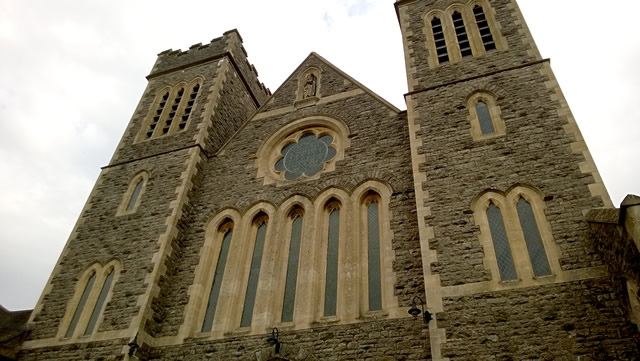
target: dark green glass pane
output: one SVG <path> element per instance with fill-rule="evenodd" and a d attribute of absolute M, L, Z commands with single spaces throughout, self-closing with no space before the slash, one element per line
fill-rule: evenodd
<path fill-rule="evenodd" d="M 65 336 L 67 338 L 72 336 L 76 327 L 80 317 L 84 308 L 90 292 L 92 288 L 95 281 L 96 276 L 95 271 L 89 279 L 83 291 L 83 293 L 77 306 L 68 329 Z"/>
<path fill-rule="evenodd" d="M 487 104 L 481 101 L 476 104 L 476 110 L 481 130 L 483 135 L 490 134 L 495 132 L 489 110 Z"/>
<path fill-rule="evenodd" d="M 251 267 L 245 299 L 241 322 L 241 327 L 247 327 L 251 326 L 252 319 L 258 283 L 262 257 L 264 247 L 267 224 L 263 224 L 258 227 L 252 260 Z"/>
<path fill-rule="evenodd" d="M 487 215 L 495 251 L 498 265 L 502 281 L 509 281 L 516 280 L 517 276 L 508 239 L 506 233 L 503 218 L 500 209 L 493 204 L 491 204 L 487 211 Z"/>
<path fill-rule="evenodd" d="M 217 263 L 210 293 L 208 303 L 202 328 L 202 332 L 210 332 L 212 329 L 215 313 L 220 292 L 224 274 L 232 236 L 232 229 L 228 229 L 224 235 Z"/>
<path fill-rule="evenodd" d="M 317 138 L 315 134 L 310 133 L 302 136 L 297 143 L 288 143 L 282 150 L 283 159 L 278 161 L 275 165 L 277 171 L 285 171 L 285 179 L 290 180 L 294 180 L 303 175 L 308 176 L 312 176 L 322 171 L 325 162 L 335 157 L 336 153 L 335 149 L 328 147 L 334 139 L 328 135 Z"/>
<path fill-rule="evenodd" d="M 302 217 L 298 216 L 292 223 L 291 238 L 288 263 L 283 307 L 282 314 L 282 322 L 289 322 L 293 321 L 297 279 L 297 278 L 302 228 Z"/>
<path fill-rule="evenodd" d="M 338 258 L 339 236 L 339 231 L 340 217 L 339 210 L 335 209 L 330 213 L 329 218 L 328 241 L 327 255 L 326 278 L 325 295 L 324 316 L 335 316 L 337 313 L 337 292 Z"/>
<path fill-rule="evenodd" d="M 84 333 L 85 336 L 91 335 L 93 332 L 98 320 L 98 318 L 103 309 L 106 298 L 111 286 L 114 276 L 114 270 L 111 270 L 104 283 L 95 306 L 93 310 L 91 315 L 90 320 Z"/>
<path fill-rule="evenodd" d="M 379 224 L 378 203 L 374 202 L 369 204 L 367 212 L 368 214 L 368 275 L 369 297 L 369 311 L 382 310 L 381 283 L 380 245 Z"/>
<path fill-rule="evenodd" d="M 548 260 L 531 206 L 527 201 L 521 198 L 517 205 L 517 209 L 520 221 L 528 251 L 535 275 L 538 276 L 542 276 L 551 275 L 550 266 Z"/>
<path fill-rule="evenodd" d="M 132 195 L 131 195 L 129 203 L 127 209 L 128 211 L 133 209 L 135 206 L 136 201 L 140 193 L 144 183 L 144 180 L 140 180 L 136 185 L 136 186 Z"/>

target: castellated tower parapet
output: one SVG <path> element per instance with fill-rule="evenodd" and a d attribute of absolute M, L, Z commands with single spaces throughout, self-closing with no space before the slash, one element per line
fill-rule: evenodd
<path fill-rule="evenodd" d="M 147 77 L 149 83 L 110 164 L 118 164 L 199 145 L 208 156 L 214 154 L 245 121 L 264 103 L 271 93 L 259 80 L 255 67 L 248 61 L 241 37 L 237 30 L 232 30 L 206 44 L 195 44 L 185 51 L 169 49 L 160 53 L 150 73 Z"/>
<path fill-rule="evenodd" d="M 262 83 L 258 80 L 258 73 L 255 67 L 248 60 L 248 55 L 243 45 L 243 39 L 237 30 L 233 29 L 224 33 L 222 37 L 215 38 L 208 44 L 199 43 L 191 45 L 187 51 L 168 49 L 159 54 L 151 72 L 148 76 L 148 79 L 160 76 L 167 73 L 204 63 L 216 61 L 228 55 L 235 65 L 239 69 L 245 83 L 252 91 L 259 102 L 262 102 L 267 97 L 271 95 L 270 90 Z"/>

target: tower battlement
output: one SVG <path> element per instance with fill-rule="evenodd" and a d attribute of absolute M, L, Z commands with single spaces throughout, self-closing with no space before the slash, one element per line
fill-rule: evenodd
<path fill-rule="evenodd" d="M 186 50 L 176 49 L 178 50 L 168 49 L 158 54 L 158 57 L 150 73 L 147 78 L 152 78 L 200 64 L 216 61 L 228 56 L 238 69 L 257 98 L 263 99 L 271 95 L 270 91 L 258 78 L 258 73 L 254 65 L 248 61 L 248 55 L 243 45 L 243 39 L 237 30 L 233 29 L 226 32 L 220 37 L 213 39 L 207 44 L 198 43 L 192 45 Z"/>

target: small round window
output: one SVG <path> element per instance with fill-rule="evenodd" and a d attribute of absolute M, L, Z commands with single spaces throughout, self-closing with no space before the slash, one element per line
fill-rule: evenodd
<path fill-rule="evenodd" d="M 318 134 L 311 132 L 306 132 L 298 139 L 284 145 L 280 151 L 280 156 L 274 166 L 275 170 L 283 175 L 286 180 L 295 180 L 301 177 L 311 177 L 317 174 L 323 170 L 326 163 L 336 157 L 337 151 L 333 144 L 334 139 L 331 135 L 325 134 Z"/>

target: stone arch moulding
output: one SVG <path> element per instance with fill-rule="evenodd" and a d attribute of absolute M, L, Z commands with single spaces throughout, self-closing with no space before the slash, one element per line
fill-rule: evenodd
<path fill-rule="evenodd" d="M 117 210 L 116 215 L 118 216 L 132 214 L 136 212 L 140 205 L 150 179 L 150 173 L 146 170 L 142 170 L 134 175 L 130 180 L 128 187 L 122 197 L 121 202 Z M 141 188 L 137 190 L 137 192 L 131 208 L 129 207 L 137 187 L 141 181 Z"/>
<path fill-rule="evenodd" d="M 323 173 L 335 170 L 336 163 L 344 159 L 345 150 L 350 146 L 349 129 L 345 122 L 336 118 L 322 115 L 317 115 L 295 120 L 282 127 L 268 138 L 258 150 L 255 165 L 257 172 L 257 178 L 264 178 L 264 184 L 271 184 L 282 185 L 294 182 L 313 180 L 320 178 Z M 323 162 L 321 171 L 309 176 L 303 174 L 297 179 L 286 180 L 286 171 L 277 170 L 275 166 L 278 161 L 283 158 L 282 150 L 287 146 L 298 142 L 303 135 L 314 133 L 318 137 L 329 135 L 332 139 L 328 147 L 335 151 L 335 155 Z"/>

